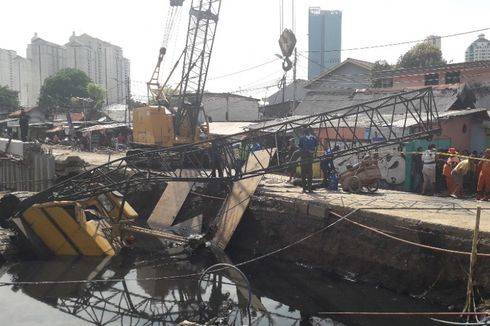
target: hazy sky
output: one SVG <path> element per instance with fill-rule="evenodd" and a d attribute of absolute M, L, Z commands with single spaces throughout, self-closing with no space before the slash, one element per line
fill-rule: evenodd
<path fill-rule="evenodd" d="M 0 48 L 16 50 L 19 55 L 25 56 L 26 47 L 35 31 L 42 38 L 58 44 L 65 44 L 74 30 L 78 34 L 86 33 L 122 47 L 125 56 L 131 60 L 132 91 L 138 96 L 146 95 L 145 82 L 149 80 L 154 68 L 162 38 L 169 0 L 89 0 L 81 1 L 59 0 L 16 0 L 2 2 L 2 17 L 0 21 Z M 428 35 L 446 35 L 489 28 L 490 0 L 414 0 L 408 1 L 386 0 L 295 0 L 296 35 L 298 39 L 298 78 L 306 78 L 308 62 L 306 58 L 308 44 L 307 40 L 308 8 L 314 5 L 326 10 L 341 10 L 343 15 L 342 48 L 347 49 L 424 39 Z M 277 41 L 280 33 L 280 0 L 222 0 L 222 10 L 206 90 L 224 92 L 235 92 L 241 90 L 240 94 L 261 97 L 271 94 L 277 90 L 277 84 L 282 75 L 281 62 L 273 55 L 280 52 Z M 414 44 L 342 52 L 342 60 L 350 57 L 373 62 L 380 59 L 393 63 Z M 477 38 L 478 33 L 442 39 L 443 57 L 449 62 L 463 62 L 466 47 Z M 169 53 L 165 67 L 170 67 L 182 50 L 182 42 L 171 41 L 168 46 Z M 285 8 L 284 28 L 292 28 L 292 0 L 283 0 Z M 188 10 L 186 6 L 182 13 L 178 32 L 174 35 L 181 40 L 185 38 Z M 221 77 L 259 65 L 263 66 L 226 77 Z M 490 29 L 484 32 L 490 38 Z M 191 0 L 185 0 L 188 7 Z"/>

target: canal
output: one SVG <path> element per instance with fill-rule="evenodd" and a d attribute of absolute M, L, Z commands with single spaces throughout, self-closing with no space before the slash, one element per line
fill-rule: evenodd
<path fill-rule="evenodd" d="M 209 320 L 223 321 L 228 325 L 249 325 L 249 316 L 253 325 L 425 325 L 436 325 L 427 317 L 379 317 L 327 316 L 320 313 L 328 311 L 373 311 L 398 312 L 402 311 L 421 312 L 446 311 L 446 307 L 433 305 L 407 295 L 398 294 L 376 286 L 363 284 L 328 274 L 304 265 L 267 258 L 240 267 L 250 281 L 252 292 L 250 314 L 247 313 L 248 291 L 243 278 L 233 269 L 224 269 L 208 273 L 199 281 L 199 276 L 207 267 L 220 262 L 239 262 L 249 258 L 240 253 L 230 254 L 230 258 L 223 254 L 217 255 L 206 249 L 192 255 L 177 251 L 163 254 L 127 252 L 111 259 L 87 258 L 52 259 L 47 261 L 33 260 L 5 263 L 0 268 L 0 314 L 5 325 L 175 325 L 185 320 L 203 323 Z"/>

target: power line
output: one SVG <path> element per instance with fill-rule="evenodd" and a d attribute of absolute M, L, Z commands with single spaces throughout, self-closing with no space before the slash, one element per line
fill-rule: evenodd
<path fill-rule="evenodd" d="M 426 39 L 420 40 L 402 41 L 404 42 L 390 43 L 386 44 L 369 46 L 352 48 L 334 50 L 316 51 L 302 51 L 300 52 L 313 53 L 318 53 L 339 52 L 350 51 L 363 50 L 379 48 L 396 46 L 417 43 L 426 41 Z M 457 33 L 440 36 L 441 39 L 445 38 L 449 38 L 459 36 L 490 30 L 490 26 L 489 28 L 485 28 L 476 30 L 469 31 Z"/>
<path fill-rule="evenodd" d="M 208 78 L 208 80 L 214 80 L 231 76 L 242 73 L 247 72 L 254 69 L 267 65 L 271 63 L 279 60 L 279 58 L 276 58 L 272 60 L 258 65 L 243 69 L 243 70 L 238 71 L 227 74 L 214 77 Z"/>

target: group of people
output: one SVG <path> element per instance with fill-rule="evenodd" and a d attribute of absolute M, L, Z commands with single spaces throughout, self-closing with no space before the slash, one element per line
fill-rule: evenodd
<path fill-rule="evenodd" d="M 467 150 L 460 155 L 455 148 L 449 148 L 446 153 L 438 153 L 435 144 L 430 144 L 425 152 L 420 146 L 417 150 L 412 162 L 412 178 L 413 182 L 412 191 L 426 195 L 433 195 L 436 191 L 436 179 L 438 179 L 438 173 L 445 181 L 445 185 L 449 195 L 455 198 L 463 198 L 463 190 L 469 194 L 476 192 L 476 198 L 486 200 L 490 198 L 490 149 L 486 149 L 482 157 L 478 157 L 477 153 L 470 154 Z"/>

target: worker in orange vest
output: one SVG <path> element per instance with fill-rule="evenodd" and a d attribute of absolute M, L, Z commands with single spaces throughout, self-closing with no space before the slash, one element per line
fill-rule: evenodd
<path fill-rule="evenodd" d="M 477 199 L 486 200 L 490 197 L 490 148 L 487 148 L 484 153 L 484 160 L 481 165 L 481 171 L 478 178 L 477 191 Z"/>
<path fill-rule="evenodd" d="M 457 165 L 460 161 L 458 156 L 455 156 L 458 154 L 455 148 L 449 148 L 447 153 L 451 154 L 444 165 L 442 174 L 445 176 L 446 180 L 447 188 L 450 196 L 452 194 L 457 190 L 457 186 L 452 175 L 451 174 L 452 171 Z"/>

